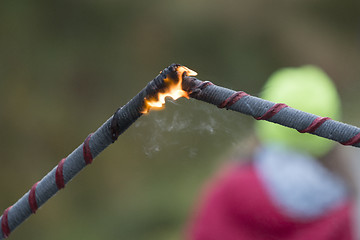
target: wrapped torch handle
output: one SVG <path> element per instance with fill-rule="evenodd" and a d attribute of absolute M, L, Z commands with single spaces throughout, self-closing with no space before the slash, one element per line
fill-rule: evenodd
<path fill-rule="evenodd" d="M 237 92 L 233 90 L 217 86 L 207 81 L 201 81 L 194 77 L 185 77 L 183 81 L 183 89 L 189 92 L 191 97 L 217 106 L 220 108 L 225 108 L 252 116 L 258 120 L 265 120 L 295 129 L 302 133 L 310 133 L 318 136 L 336 141 L 344 145 L 351 145 L 355 147 L 360 147 L 360 128 L 351 125 L 336 121 L 326 117 L 322 117 L 292 108 L 282 103 L 275 103 L 252 96 L 251 96 L 244 92 Z"/>

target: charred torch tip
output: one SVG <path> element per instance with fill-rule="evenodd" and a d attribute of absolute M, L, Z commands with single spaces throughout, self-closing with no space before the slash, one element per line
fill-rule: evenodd
<path fill-rule="evenodd" d="M 176 63 L 172 64 L 168 67 L 161 71 L 160 74 L 164 80 L 164 81 L 168 82 L 170 81 L 177 82 L 182 81 L 183 78 L 187 76 L 196 76 L 197 74 L 198 73 L 193 70 L 189 69 L 189 68 L 179 64 L 174 64 Z"/>
<path fill-rule="evenodd" d="M 170 66 L 161 71 L 159 76 L 164 82 L 164 87 L 158 91 L 156 95 L 149 97 L 145 97 L 144 102 L 144 108 L 141 113 L 145 113 L 149 112 L 151 108 L 155 108 L 159 109 L 162 108 L 165 103 L 165 97 L 169 97 L 175 100 L 181 97 L 189 98 L 188 93 L 182 89 L 182 82 L 184 77 L 189 76 L 196 76 L 197 74 L 196 72 L 186 67 L 179 64 L 171 64 Z"/>

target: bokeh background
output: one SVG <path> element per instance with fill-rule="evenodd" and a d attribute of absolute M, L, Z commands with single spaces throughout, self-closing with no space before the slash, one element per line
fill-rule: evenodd
<path fill-rule="evenodd" d="M 0 208 L 5 209 L 12 204 L 85 139 L 89 132 L 95 131 L 118 107 L 126 103 L 164 68 L 175 61 L 198 71 L 200 79 L 209 80 L 219 85 L 257 95 L 270 74 L 281 67 L 315 64 L 321 67 L 330 75 L 337 85 L 343 101 L 344 121 L 359 126 L 360 52 L 360 2 L 356 0 L 297 0 L 289 1 L 241 0 L 153 1 L 97 0 L 78 1 L 60 0 L 47 1 L 1 0 L 0 8 Z M 240 155 L 246 155 L 252 140 L 252 121 L 250 117 L 224 110 L 193 100 L 181 99 L 175 102 L 169 100 L 164 110 L 151 112 L 140 119 L 112 145 L 60 192 L 10 235 L 10 239 L 151 239 L 161 240 L 182 239 L 187 221 L 190 217 L 203 184 L 235 152 Z"/>

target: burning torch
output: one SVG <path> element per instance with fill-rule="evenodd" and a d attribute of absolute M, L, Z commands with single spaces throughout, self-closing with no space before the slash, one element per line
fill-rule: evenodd
<path fill-rule="evenodd" d="M 252 96 L 242 91 L 236 91 L 218 86 L 208 81 L 202 81 L 196 78 L 197 72 L 178 64 L 173 64 L 166 68 L 142 90 L 126 104 L 120 108 L 100 127 L 86 138 L 84 142 L 65 158 L 44 177 L 38 182 L 14 204 L 6 209 L 0 219 L 1 224 L 0 239 L 8 237 L 12 231 L 61 189 L 86 166 L 92 163 L 93 159 L 112 143 L 141 116 L 154 108 L 162 108 L 165 102 L 166 97 L 170 97 L 175 100 L 181 97 L 192 98 L 212 104 L 220 108 L 224 108 L 252 116 L 258 120 L 265 120 L 295 129 L 301 133 L 308 133 L 333 140 L 345 145 L 360 147 L 360 128 L 333 120 L 327 117 L 318 116 L 292 108 L 283 103 L 275 103 Z"/>

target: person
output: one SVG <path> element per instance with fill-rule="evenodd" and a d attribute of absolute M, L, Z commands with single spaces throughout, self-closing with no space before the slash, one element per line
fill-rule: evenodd
<path fill-rule="evenodd" d="M 273 240 L 294 240 L 307 239 L 326 240 L 330 239 L 343 240 L 355 239 L 353 216 L 354 201 L 352 192 L 345 177 L 339 173 L 338 169 L 332 169 L 326 165 L 335 158 L 341 158 L 337 152 L 334 142 L 307 133 L 301 134 L 295 130 L 265 121 L 256 121 L 255 126 L 255 131 L 259 144 L 249 160 L 242 163 L 230 163 L 208 186 L 204 192 L 199 205 L 192 219 L 187 232 L 187 238 L 191 240 L 257 240 L 262 239 Z M 297 68 L 285 68 L 273 73 L 265 85 L 261 97 L 272 102 L 282 102 L 294 108 L 321 116 L 326 116 L 338 121 L 341 114 L 340 98 L 333 83 L 330 79 L 320 68 L 310 65 Z"/>

